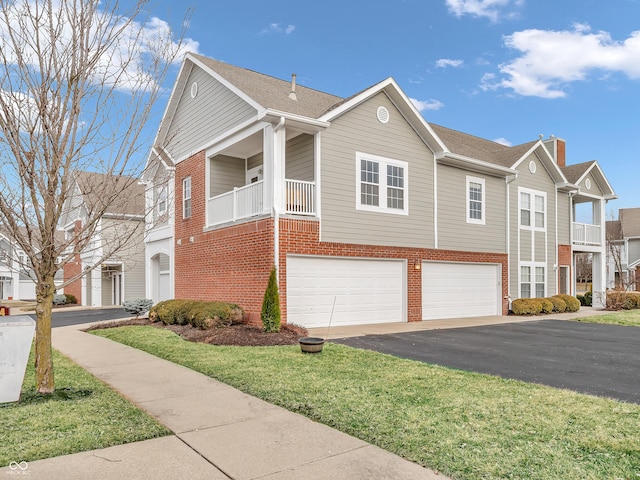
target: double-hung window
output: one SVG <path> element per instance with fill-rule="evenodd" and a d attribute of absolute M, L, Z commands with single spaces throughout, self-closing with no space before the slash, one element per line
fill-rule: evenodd
<path fill-rule="evenodd" d="M 190 176 L 183 179 L 183 218 L 190 218 L 192 213 L 191 190 L 191 178 Z"/>
<path fill-rule="evenodd" d="M 546 194 L 543 192 L 537 192 L 532 190 L 522 189 L 520 191 L 520 226 L 537 230 L 544 230 L 546 227 Z"/>
<path fill-rule="evenodd" d="M 162 186 L 159 190 L 158 195 L 158 214 L 161 216 L 165 214 L 167 210 L 167 188 L 166 186 Z"/>
<path fill-rule="evenodd" d="M 481 178 L 466 176 L 466 223 L 485 224 L 485 180 Z"/>
<path fill-rule="evenodd" d="M 533 263 L 520 264 L 520 298 L 531 298 L 533 297 L 542 298 L 546 296 L 546 270 L 544 265 L 537 265 Z"/>
<path fill-rule="evenodd" d="M 356 157 L 356 208 L 360 210 L 375 211 L 387 213 L 408 214 L 408 163 L 401 161 L 357 152 Z"/>

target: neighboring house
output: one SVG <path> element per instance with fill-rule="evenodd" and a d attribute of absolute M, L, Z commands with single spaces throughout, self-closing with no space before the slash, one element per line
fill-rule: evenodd
<path fill-rule="evenodd" d="M 35 275 L 31 267 L 28 258 L 24 252 L 7 229 L 0 226 L 0 300 L 36 300 L 36 292 Z M 56 274 L 55 281 L 56 285 L 62 284 L 62 270 Z M 62 294 L 62 289 L 58 292 Z"/>
<path fill-rule="evenodd" d="M 638 290 L 640 285 L 637 281 L 640 277 L 640 208 L 619 209 L 618 220 L 606 221 L 608 250 L 607 254 L 607 287 L 613 289 Z"/>
<path fill-rule="evenodd" d="M 257 321 L 271 266 L 277 265 L 282 314 L 286 321 L 307 327 L 423 320 L 507 314 L 510 299 L 575 292 L 573 254 L 590 251 L 594 259 L 594 288 L 605 295 L 604 204 L 616 196 L 597 162 L 565 166 L 565 141 L 555 138 L 509 147 L 426 122 L 392 77 L 346 99 L 307 88 L 285 81 L 190 53 L 183 63 L 148 160 L 146 183 L 153 188 L 155 174 L 165 184 L 166 175 L 174 177 L 175 187 L 169 190 L 174 217 L 162 226 L 155 246 L 154 227 L 148 229 L 147 257 L 163 250 L 170 259 L 168 276 L 174 298 L 215 299 L 240 303 L 251 319 Z M 590 224 L 575 224 L 575 206 L 584 201 L 592 204 L 593 217 Z"/>
<path fill-rule="evenodd" d="M 145 188 L 138 180 L 129 177 L 87 172 L 77 172 L 64 205 L 61 223 L 66 239 L 76 243 L 70 247 L 69 253 L 75 253 L 74 258 L 64 265 L 64 281 L 78 278 L 65 288 L 65 293 L 74 294 L 79 304 L 95 307 L 120 305 L 126 300 L 145 297 L 144 227 Z M 92 221 L 96 223 L 95 233 L 84 246 L 74 240 L 81 237 L 77 234 Z"/>

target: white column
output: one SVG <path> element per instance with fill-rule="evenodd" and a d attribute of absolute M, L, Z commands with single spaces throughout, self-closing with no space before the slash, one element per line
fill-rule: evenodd
<path fill-rule="evenodd" d="M 602 200 L 595 200 L 593 203 L 593 223 L 600 226 L 600 251 L 593 254 L 592 265 L 592 276 L 593 306 L 595 307 L 602 308 L 606 306 L 606 232 L 604 218 L 605 220 L 605 202 Z"/>

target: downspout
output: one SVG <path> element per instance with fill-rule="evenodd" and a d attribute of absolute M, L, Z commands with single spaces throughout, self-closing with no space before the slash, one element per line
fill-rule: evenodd
<path fill-rule="evenodd" d="M 508 310 L 511 310 L 511 277 L 510 273 L 511 261 L 511 254 L 510 231 L 510 183 L 516 180 L 518 175 L 514 174 L 505 178 L 506 184 L 506 235 L 507 257 L 507 295 L 506 299 L 508 302 Z"/>
<path fill-rule="evenodd" d="M 276 269 L 276 280 L 279 288 L 279 235 L 279 226 L 280 210 L 279 206 L 274 200 L 273 204 L 274 224 L 274 265 Z M 284 127 L 285 121 L 285 117 L 281 117 L 278 123 L 274 129 L 274 135 Z M 274 167 L 275 167 L 275 154 L 273 158 L 274 162 Z M 278 149 L 274 148 L 274 153 Z M 276 171 L 273 167 L 272 171 Z M 275 177 L 271 180 L 274 180 L 275 180 Z M 275 194 L 273 199 L 275 199 Z M 271 183 L 275 183 L 275 181 Z"/>

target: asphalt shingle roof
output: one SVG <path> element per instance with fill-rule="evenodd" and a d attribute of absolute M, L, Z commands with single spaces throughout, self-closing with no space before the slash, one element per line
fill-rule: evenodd
<path fill-rule="evenodd" d="M 317 118 L 337 104 L 343 102 L 342 98 L 297 84 L 295 92 L 298 100 L 292 100 L 289 96 L 291 89 L 291 81 L 278 79 L 255 71 L 231 65 L 202 55 L 192 54 L 192 56 L 231 83 L 263 107 L 312 118 Z"/>
<path fill-rule="evenodd" d="M 640 208 L 629 208 L 625 209 L 619 209 L 619 220 L 621 224 L 621 227 L 625 237 L 640 237 Z"/>
<path fill-rule="evenodd" d="M 138 180 L 132 177 L 81 171 L 75 174 L 76 180 L 86 205 L 91 211 L 99 211 L 103 209 L 105 214 L 122 215 L 142 215 L 145 211 L 145 195 L 144 186 L 139 184 Z"/>

